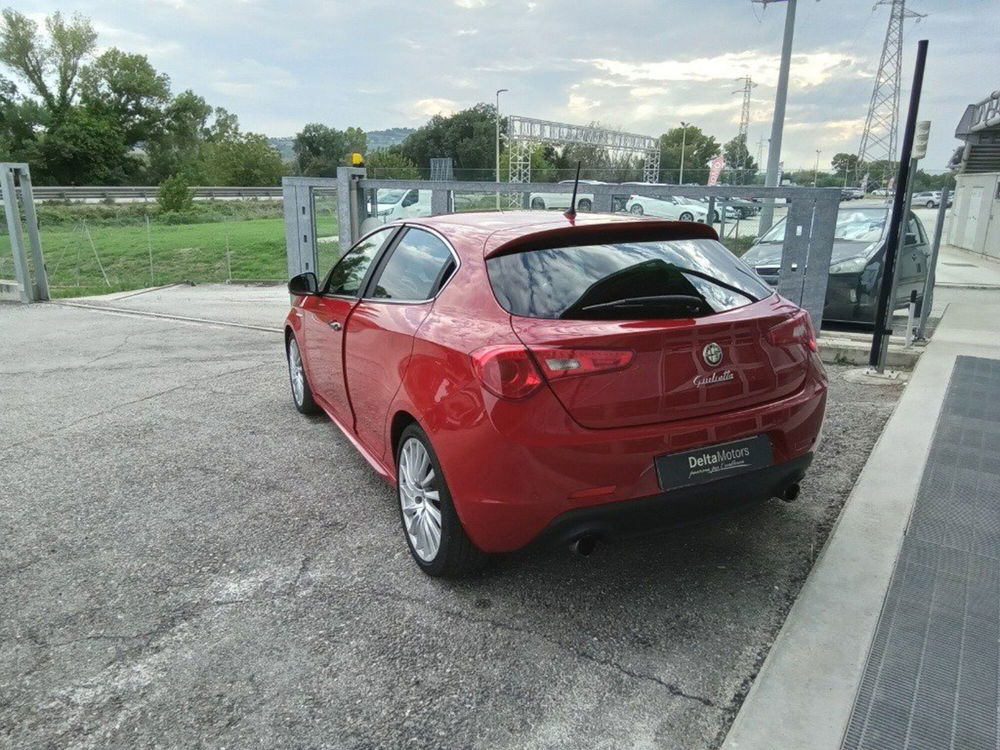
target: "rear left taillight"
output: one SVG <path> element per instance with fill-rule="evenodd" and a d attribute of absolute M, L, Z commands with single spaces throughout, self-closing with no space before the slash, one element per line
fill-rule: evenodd
<path fill-rule="evenodd" d="M 818 352 L 818 346 L 808 313 L 804 311 L 799 311 L 795 315 L 770 329 L 767 334 L 767 339 L 773 346 L 787 346 L 797 344 L 803 345 L 813 352 Z"/>
<path fill-rule="evenodd" d="M 490 392 L 499 397 L 509 399 L 524 399 L 542 385 L 542 377 L 526 347 L 519 345 L 508 346 L 490 346 L 477 350 L 470 355 L 476 375 L 484 387 Z"/>
<path fill-rule="evenodd" d="M 625 368 L 632 362 L 634 355 L 633 350 L 603 349 L 553 348 L 533 346 L 530 349 L 546 378 L 550 380 L 602 372 L 608 372 Z"/>

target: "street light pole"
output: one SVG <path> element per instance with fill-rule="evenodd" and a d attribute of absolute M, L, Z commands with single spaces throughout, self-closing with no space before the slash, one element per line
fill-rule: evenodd
<path fill-rule="evenodd" d="M 814 170 L 814 180 L 813 187 L 817 187 L 818 178 L 819 159 L 821 152 L 818 148 L 816 151 L 816 160 Z"/>
<path fill-rule="evenodd" d="M 502 88 L 496 91 L 495 123 L 496 129 L 495 152 L 495 182 L 500 183 L 500 115 L 499 102 L 500 94 L 510 90 Z M 499 210 L 499 192 L 496 193 L 496 206 Z"/>
<path fill-rule="evenodd" d="M 765 185 L 769 187 L 777 187 L 779 166 L 781 159 L 781 149 L 787 97 L 789 74 L 793 40 L 796 0 L 785 0 L 787 4 L 782 51 L 777 87 L 768 158 L 768 164 Z M 760 218 L 759 231 L 764 234 L 773 224 L 774 199 L 769 199 L 764 202 Z M 766 4 L 777 0 L 753 0 Z"/>
<path fill-rule="evenodd" d="M 680 166 L 678 184 L 683 185 L 684 162 L 686 142 L 686 129 L 691 124 L 681 121 L 682 131 L 682 146 L 680 160 Z"/>

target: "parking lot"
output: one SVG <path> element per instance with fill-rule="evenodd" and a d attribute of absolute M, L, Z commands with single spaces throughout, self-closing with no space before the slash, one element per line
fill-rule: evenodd
<path fill-rule="evenodd" d="M 854 384 L 834 365 L 824 444 L 795 504 L 772 501 L 748 513 L 575 557 L 564 550 L 530 550 L 499 559 L 479 577 L 459 583 L 431 580 L 415 569 L 402 540 L 394 495 L 326 418 L 302 418 L 290 403 L 280 335 L 272 331 L 49 305 L 0 307 L 3 492 L 0 507 L 0 740 L 11 747 L 302 747 L 713 747 L 720 742 L 897 398 L 899 386 Z M 282 291 L 207 286 L 120 299 L 116 307 L 266 327 L 280 327 Z"/>

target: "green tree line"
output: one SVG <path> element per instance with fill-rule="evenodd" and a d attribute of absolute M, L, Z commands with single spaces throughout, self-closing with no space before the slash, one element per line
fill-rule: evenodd
<path fill-rule="evenodd" d="M 57 11 L 45 19 L 44 28 L 21 12 L 7 8 L 0 15 L 0 160 L 30 162 L 35 184 L 158 184 L 173 175 L 180 175 L 190 184 L 237 185 L 276 185 L 284 169 L 280 157 L 262 134 L 241 131 L 237 116 L 208 102 L 190 90 L 173 94 L 168 76 L 155 70 L 146 56 L 113 48 L 97 55 L 97 34 L 89 20 L 79 14 L 68 17 Z"/>

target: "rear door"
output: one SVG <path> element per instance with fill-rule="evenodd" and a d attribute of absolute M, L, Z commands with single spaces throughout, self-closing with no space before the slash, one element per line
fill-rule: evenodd
<path fill-rule="evenodd" d="M 899 303 L 904 304 L 908 302 L 912 291 L 916 291 L 918 296 L 922 295 L 927 269 L 927 239 L 922 227 L 915 215 L 911 213 L 906 225 L 903 250 L 900 256 L 900 265 L 899 282 L 897 286 L 897 299 Z"/>
<path fill-rule="evenodd" d="M 369 277 L 381 249 L 399 228 L 388 227 L 377 231 L 363 239 L 338 260 L 325 279 L 320 295 L 308 297 L 303 305 L 304 349 L 306 370 L 312 389 L 337 419 L 348 426 L 351 421 L 351 412 L 347 397 L 343 367 L 344 329 L 351 314 L 357 303 L 365 281 Z"/>
<path fill-rule="evenodd" d="M 385 449 L 385 426 L 388 408 L 400 386 L 408 365 L 416 332 L 433 305 L 433 299 L 457 267 L 457 258 L 441 237 L 421 228 L 407 227 L 387 251 L 367 284 L 363 299 L 357 304 L 347 322 L 345 365 L 347 385 L 354 416 L 354 432 L 364 445 L 377 456 L 383 457 Z"/>
<path fill-rule="evenodd" d="M 804 346 L 770 341 L 770 334 L 799 310 L 776 295 L 751 271 L 714 240 L 684 240 L 666 242 L 619 243 L 529 251 L 489 259 L 490 278 L 500 303 L 512 313 L 512 326 L 522 342 L 532 350 L 544 374 L 548 367 L 567 367 L 566 362 L 593 360 L 593 351 L 622 350 L 633 353 L 627 367 L 605 371 L 580 365 L 580 374 L 548 378 L 550 387 L 573 418 L 587 428 L 611 428 L 672 421 L 734 410 L 781 398 L 803 387 L 809 350 Z"/>

